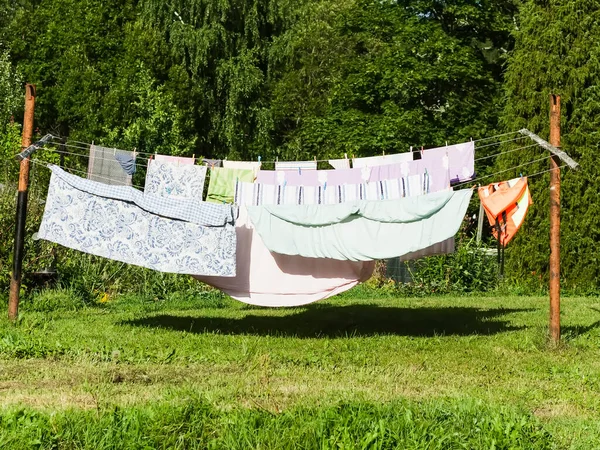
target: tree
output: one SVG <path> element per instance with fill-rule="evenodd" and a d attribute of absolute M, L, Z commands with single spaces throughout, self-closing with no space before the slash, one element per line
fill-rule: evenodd
<path fill-rule="evenodd" d="M 308 34 L 297 33 L 305 42 L 289 71 L 275 85 L 275 92 L 283 92 L 287 96 L 279 104 L 287 105 L 287 117 L 284 108 L 278 107 L 276 118 L 290 129 L 287 145 L 320 157 L 340 155 L 344 153 L 367 156 L 384 152 L 407 151 L 410 145 L 441 145 L 448 140 L 455 141 L 490 134 L 496 128 L 502 102 L 501 91 L 503 57 L 512 44 L 510 33 L 515 8 L 512 2 L 432 2 L 360 0 L 346 4 L 328 18 L 320 33 Z M 316 29 L 317 21 L 313 20 L 300 30 Z M 310 58 L 315 53 L 321 60 Z M 295 129 L 288 124 L 299 124 Z M 295 86 L 289 81 L 297 79 Z"/>
<path fill-rule="evenodd" d="M 582 165 L 579 171 L 562 170 L 561 268 L 564 285 L 584 289 L 598 289 L 600 277 L 600 203 L 596 200 L 600 186 L 600 171 L 596 163 L 599 146 L 600 112 L 600 48 L 597 43 L 600 36 L 600 5 L 597 1 L 573 0 L 566 2 L 557 0 L 539 1 L 529 0 L 522 6 L 516 40 L 515 49 L 509 60 L 505 90 L 507 103 L 503 116 L 504 125 L 508 131 L 524 127 L 547 138 L 549 133 L 549 94 L 553 93 L 562 95 L 562 147 Z M 524 226 L 507 253 L 507 268 L 515 277 L 526 278 L 533 273 L 547 276 L 549 251 L 549 197 L 548 192 L 549 174 L 530 179 L 534 204 Z M 540 148 L 506 155 L 498 164 L 499 168 L 510 168 L 541 157 Z M 548 170 L 549 161 L 516 169 L 510 176 Z"/>

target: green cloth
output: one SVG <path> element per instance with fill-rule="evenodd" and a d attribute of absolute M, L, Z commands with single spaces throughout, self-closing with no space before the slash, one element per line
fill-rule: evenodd
<path fill-rule="evenodd" d="M 472 189 L 456 191 L 447 191 L 395 200 L 371 201 L 358 201 L 332 205 L 268 205 L 248 207 L 248 213 L 258 233 L 269 250 L 276 253 L 317 258 L 329 258 L 341 260 L 364 261 L 397 257 L 423 249 L 452 237 L 457 233 L 467 210 L 472 194 Z"/>
<path fill-rule="evenodd" d="M 233 203 L 234 201 L 236 181 L 254 183 L 254 174 L 253 170 L 212 167 L 210 174 L 210 178 L 206 201 L 216 203 Z"/>

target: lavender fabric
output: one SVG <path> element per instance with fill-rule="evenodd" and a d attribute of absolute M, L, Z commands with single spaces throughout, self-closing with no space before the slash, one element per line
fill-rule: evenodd
<path fill-rule="evenodd" d="M 393 164 L 372 167 L 370 173 L 369 182 L 377 182 L 389 180 L 394 180 L 427 174 L 429 184 L 427 192 L 437 192 L 451 188 L 450 187 L 449 171 L 444 167 L 444 160 L 441 158 L 429 158 L 426 160 L 419 160 Z"/>
<path fill-rule="evenodd" d="M 365 183 L 370 178 L 371 168 L 359 168 L 357 169 L 310 170 L 302 171 L 273 171 L 262 170 L 258 172 L 256 183 L 271 185 L 308 186 L 322 186 L 326 183 L 330 185 L 358 184 Z"/>
<path fill-rule="evenodd" d="M 473 179 L 475 175 L 474 162 L 475 148 L 473 142 L 464 143 L 422 151 L 422 161 L 426 164 L 436 165 L 441 161 L 445 170 L 447 170 L 451 183 L 463 182 Z"/>

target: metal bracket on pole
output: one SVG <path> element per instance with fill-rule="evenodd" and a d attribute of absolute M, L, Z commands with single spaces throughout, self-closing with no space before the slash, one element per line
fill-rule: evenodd
<path fill-rule="evenodd" d="M 18 160 L 24 160 L 32 155 L 36 151 L 41 148 L 50 141 L 54 136 L 50 134 L 47 134 L 35 143 L 29 146 L 16 156 Z"/>
<path fill-rule="evenodd" d="M 575 169 L 579 167 L 579 164 L 575 161 L 565 152 L 561 150 L 557 147 L 552 145 L 537 135 L 526 129 L 522 129 L 518 132 L 529 137 L 534 141 L 544 148 L 550 151 L 553 155 L 557 156 L 560 160 L 567 164 L 570 168 Z"/>

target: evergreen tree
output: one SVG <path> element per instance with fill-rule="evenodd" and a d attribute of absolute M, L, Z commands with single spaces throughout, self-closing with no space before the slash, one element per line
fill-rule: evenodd
<path fill-rule="evenodd" d="M 529 0 L 522 6 L 514 51 L 510 58 L 506 78 L 505 92 L 507 103 L 503 118 L 505 129 L 514 130 L 525 127 L 547 139 L 549 134 L 549 95 L 553 93 L 562 95 L 562 148 L 581 164 L 579 171 L 562 170 L 562 197 L 561 252 L 563 285 L 585 289 L 597 289 L 600 284 L 600 202 L 596 199 L 600 187 L 600 169 L 595 165 L 600 139 L 600 87 L 599 83 L 600 63 L 600 2 L 587 0 L 552 0 L 538 1 Z M 547 276 L 549 252 L 549 174 L 530 179 L 534 204 L 521 232 L 510 246 L 507 255 L 507 267 L 512 274 L 521 278 L 540 275 Z M 509 168 L 542 157 L 546 151 L 537 148 L 508 154 L 498 162 L 499 168 Z M 549 168 L 549 160 L 517 169 L 506 176 L 539 172 Z"/>

